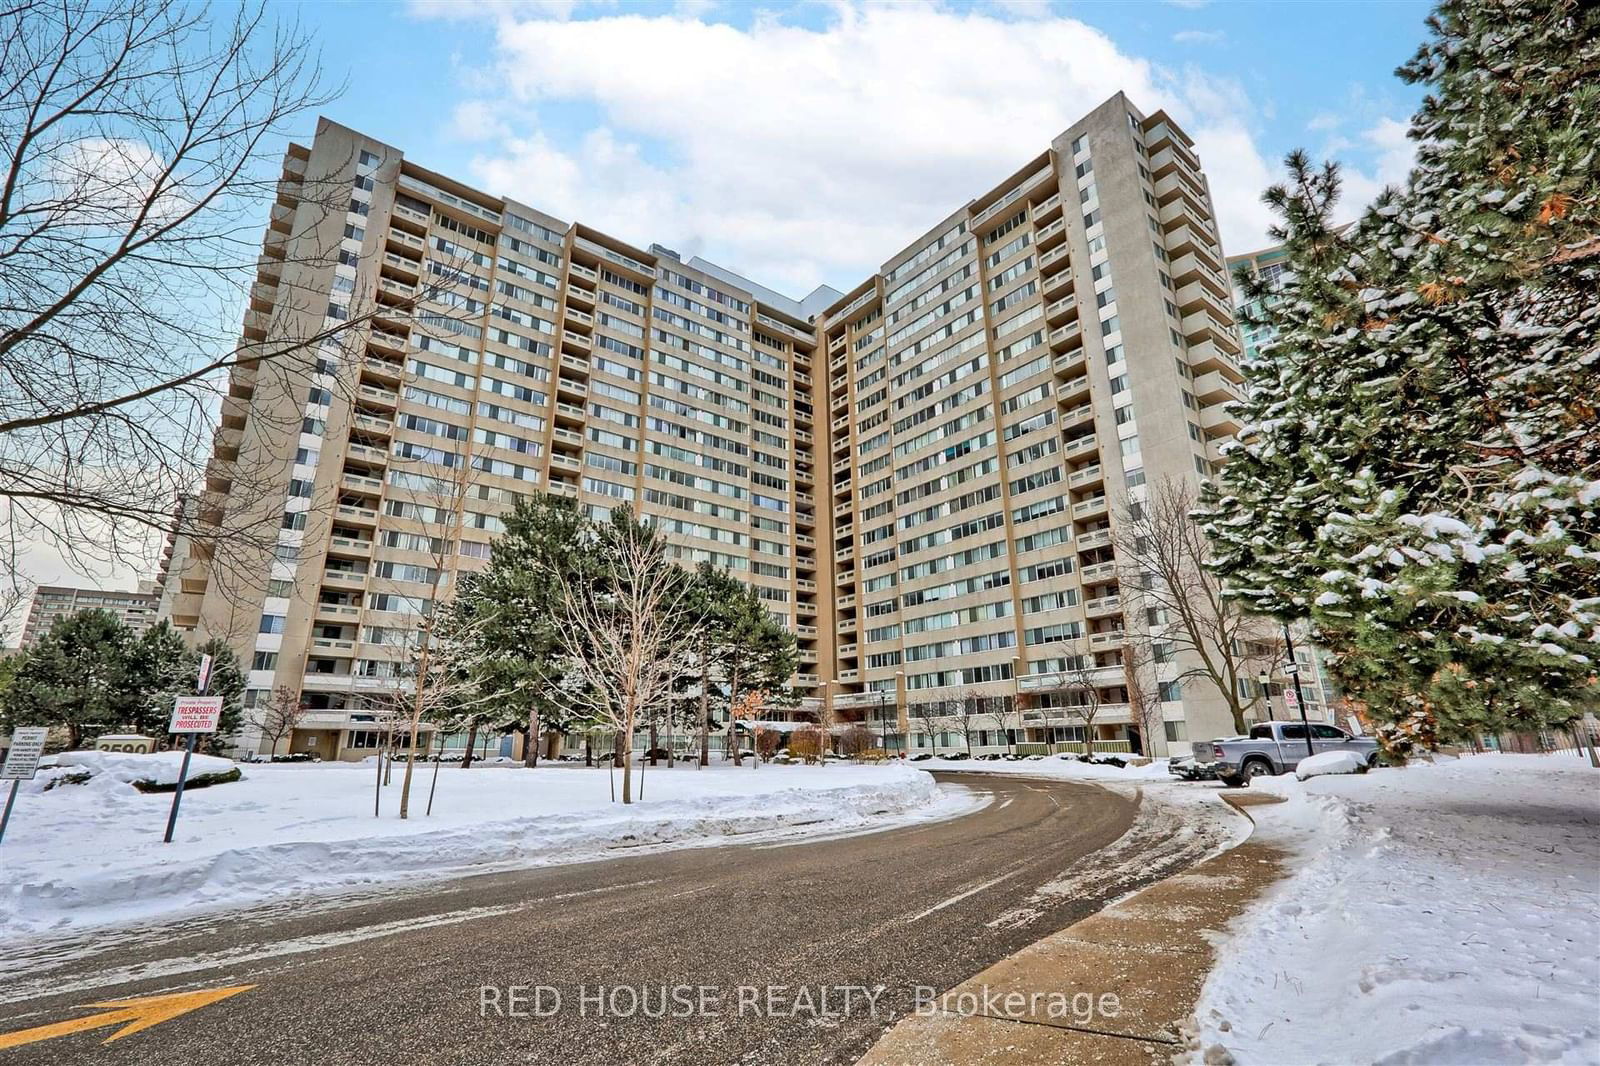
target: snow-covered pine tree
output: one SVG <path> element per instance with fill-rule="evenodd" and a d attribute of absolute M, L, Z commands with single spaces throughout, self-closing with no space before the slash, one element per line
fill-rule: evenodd
<path fill-rule="evenodd" d="M 1443 734 L 1564 720 L 1600 699 L 1595 673 L 1600 650 L 1600 300 L 1600 6 L 1509 0 L 1449 0 L 1428 21 L 1434 35 L 1399 74 L 1430 89 L 1411 126 L 1419 161 L 1405 188 L 1384 193 L 1353 229 L 1336 231 L 1337 172 L 1291 155 L 1288 182 L 1269 191 L 1294 278 L 1256 313 L 1277 335 L 1260 364 L 1245 369 L 1253 393 L 1242 409 L 1244 427 L 1203 514 L 1222 569 L 1236 595 L 1279 617 L 1310 617 L 1345 690 L 1387 720 L 1436 715 Z"/>

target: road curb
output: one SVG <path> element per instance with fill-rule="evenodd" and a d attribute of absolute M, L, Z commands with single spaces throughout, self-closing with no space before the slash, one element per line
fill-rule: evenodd
<path fill-rule="evenodd" d="M 1017 1066 L 1024 1064 L 1142 1066 L 1165 1062 L 1187 1046 L 1182 1036 L 1215 959 L 1215 936 L 1284 873 L 1284 852 L 1248 839 L 1182 873 L 1166 878 L 996 963 L 939 997 L 938 1009 L 901 1019 L 859 1061 L 859 1066 Z M 1223 795 L 1224 802 L 1255 824 L 1246 807 L 1279 801 L 1275 796 Z"/>

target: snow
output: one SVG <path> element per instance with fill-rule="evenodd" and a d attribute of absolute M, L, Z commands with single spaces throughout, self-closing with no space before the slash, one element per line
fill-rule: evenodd
<path fill-rule="evenodd" d="M 128 784 L 139 781 L 165 785 L 176 785 L 184 754 L 181 750 L 144 754 L 137 754 L 95 751 L 62 752 L 54 758 L 55 766 L 89 770 L 95 776 L 104 775 L 118 782 Z M 204 774 L 225 773 L 235 767 L 233 760 L 196 753 L 192 755 L 188 772 L 189 780 Z"/>
<path fill-rule="evenodd" d="M 1029 775 L 1086 780 L 1096 782 L 1126 782 L 1130 783 L 1169 782 L 1174 780 L 1168 769 L 1168 760 L 1158 759 L 1139 767 L 1130 765 L 1120 768 L 1108 763 L 1084 763 L 1075 756 L 1064 759 L 1054 754 L 1040 758 L 1026 758 L 1018 760 L 953 760 L 937 758 L 912 762 L 911 767 L 927 770 Z"/>
<path fill-rule="evenodd" d="M 1291 851 L 1293 872 L 1230 927 L 1197 1010 L 1198 1048 L 1226 1047 L 1241 1066 L 1329 1063 L 1600 1063 L 1600 772 L 1571 754 L 1540 756 L 1491 754 L 1349 776 L 1256 779 L 1251 788 L 1284 796 L 1285 804 L 1253 808 L 1259 840 Z"/>
<path fill-rule="evenodd" d="M 1363 772 L 1367 765 L 1365 757 L 1353 751 L 1327 751 L 1301 760 L 1295 770 L 1296 777 L 1302 781 L 1317 776 L 1331 774 L 1349 774 Z"/>
<path fill-rule="evenodd" d="M 419 765 L 412 787 L 410 819 L 397 819 L 402 764 L 382 792 L 382 818 L 373 818 L 376 768 L 341 764 L 249 764 L 241 780 L 185 793 L 173 844 L 161 843 L 171 794 L 142 794 L 121 780 L 139 773 L 121 765 L 124 759 L 165 767 L 165 756 L 76 753 L 70 761 L 106 767 L 86 784 L 37 789 L 18 799 L 5 839 L 0 874 L 0 937 L 15 937 L 244 905 L 287 896 L 320 895 L 367 887 L 505 869 L 603 858 L 621 848 L 706 845 L 782 835 L 848 832 L 965 812 L 978 800 L 962 790 L 940 789 L 926 772 L 901 765 L 743 766 L 644 768 L 642 801 L 628 806 L 611 802 L 607 770 L 578 766 L 441 768 L 431 817 L 424 817 L 433 767 Z M 190 773 L 210 771 L 215 760 L 197 757 Z"/>

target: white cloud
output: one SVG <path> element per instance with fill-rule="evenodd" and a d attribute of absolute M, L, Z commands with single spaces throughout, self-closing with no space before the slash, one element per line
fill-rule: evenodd
<path fill-rule="evenodd" d="M 471 80 L 482 96 L 460 111 L 461 131 L 482 134 L 499 123 L 472 164 L 475 179 L 494 190 L 642 244 L 656 239 L 686 252 L 693 250 L 796 295 L 823 281 L 849 287 L 876 269 L 886 257 L 1046 147 L 1051 138 L 1119 89 L 1147 112 L 1164 106 L 1195 137 L 1210 177 L 1228 247 L 1257 246 L 1268 217 L 1258 201 L 1266 170 L 1249 131 L 1250 103 L 1235 87 L 1186 73 L 1182 77 L 1122 51 L 1104 34 L 1072 18 L 1035 18 L 1022 32 L 1011 17 L 926 6 L 861 6 L 838 2 L 821 29 L 795 26 L 766 13 L 744 28 L 675 16 L 643 16 L 627 9 L 566 21 L 516 17 L 496 8 L 493 70 Z M 564 132 L 565 105 L 580 105 L 591 130 L 579 135 Z"/>
<path fill-rule="evenodd" d="M 1354 219 L 1386 186 L 1403 184 L 1415 162 L 1415 144 L 1407 137 L 1408 123 L 1391 117 L 1382 117 L 1372 126 L 1360 132 L 1355 141 L 1340 137 L 1325 147 L 1323 155 L 1341 159 L 1342 197 L 1338 214 L 1341 219 Z M 1371 158 L 1371 165 L 1361 166 L 1351 160 L 1352 153 Z"/>
<path fill-rule="evenodd" d="M 1172 35 L 1172 41 L 1181 44 L 1214 44 L 1221 43 L 1226 40 L 1225 32 L 1218 30 L 1186 30 L 1177 32 Z"/>

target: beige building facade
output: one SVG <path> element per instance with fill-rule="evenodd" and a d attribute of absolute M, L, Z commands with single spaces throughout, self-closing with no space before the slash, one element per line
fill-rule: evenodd
<path fill-rule="evenodd" d="M 1239 344 L 1208 187 L 1190 141 L 1164 114 L 1143 115 L 1119 93 L 1002 182 L 945 219 L 846 294 L 824 287 L 798 300 L 658 245 L 641 248 L 422 169 L 396 149 L 324 120 L 311 144 L 289 150 L 244 337 L 257 345 L 373 316 L 286 370 L 235 369 L 199 514 L 279 527 L 258 568 L 218 565 L 198 540 L 175 557 L 163 608 L 179 626 L 231 639 L 248 665 L 252 701 L 281 686 L 300 691 L 311 710 L 293 745 L 326 758 L 361 758 L 376 742 L 373 707 L 390 690 L 419 618 L 462 572 L 483 565 L 501 515 L 518 495 L 550 491 L 601 512 L 624 501 L 662 525 L 685 564 L 709 558 L 752 585 L 800 640 L 803 710 L 865 725 L 911 752 L 963 747 L 948 735 L 952 705 L 979 699 L 988 714 L 980 747 L 1070 742 L 1082 736 L 1063 658 L 1090 656 L 1103 705 L 1092 727 L 1104 745 L 1162 753 L 1168 743 L 1228 731 L 1221 701 L 1165 663 L 1157 725 L 1141 731 L 1125 682 L 1122 644 L 1161 620 L 1127 619 L 1112 536 L 1118 513 L 1161 476 L 1197 482 L 1216 469 L 1216 444 L 1235 428 L 1221 405 L 1237 394 Z M 298 196 L 310 184 L 350 188 L 348 211 Z"/>
<path fill-rule="evenodd" d="M 32 646 L 59 620 L 83 610 L 104 610 L 115 616 L 138 637 L 156 623 L 159 596 L 153 582 L 141 581 L 135 591 L 104 590 L 61 586 L 39 586 L 34 589 L 19 646 L 25 648 Z"/>

